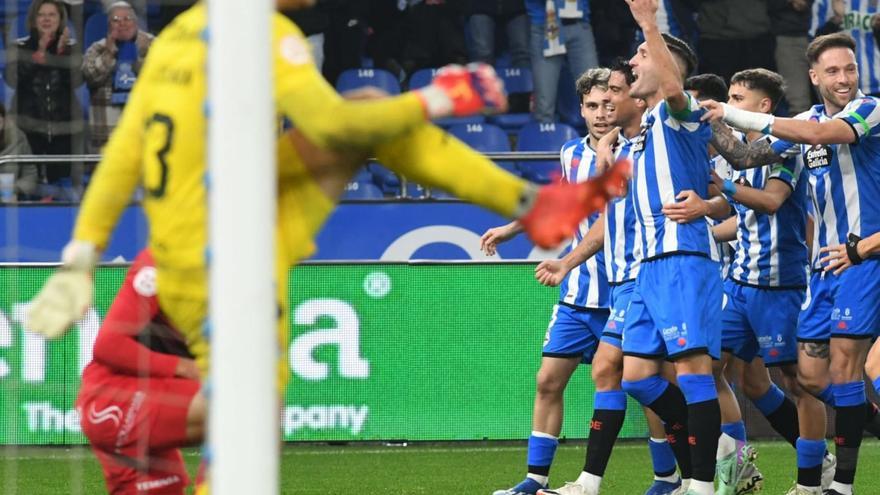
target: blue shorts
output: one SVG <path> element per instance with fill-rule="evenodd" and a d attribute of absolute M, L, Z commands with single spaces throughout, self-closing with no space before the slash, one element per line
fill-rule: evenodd
<path fill-rule="evenodd" d="M 611 285 L 610 300 L 611 311 L 602 333 L 601 341 L 605 342 L 618 348 L 622 348 L 622 337 L 624 329 L 625 320 L 625 316 L 629 308 L 631 297 L 635 287 L 635 281 L 631 280 L 615 285 Z"/>
<path fill-rule="evenodd" d="M 642 263 L 625 319 L 623 343 L 624 355 L 652 358 L 675 358 L 691 354 L 706 353 L 717 360 L 721 356 L 721 323 L 718 317 L 722 304 L 722 288 L 718 262 L 701 256 L 681 254 L 657 259 Z"/>
<path fill-rule="evenodd" d="M 837 288 L 832 309 L 830 315 L 831 324 L 830 335 L 836 338 L 873 338 L 880 334 L 880 258 L 869 258 L 859 265 L 851 267 L 838 276 Z"/>
<path fill-rule="evenodd" d="M 747 362 L 751 362 L 757 354 L 761 356 L 768 367 L 797 363 L 797 348 L 796 337 L 798 325 L 798 318 L 805 296 L 805 289 L 768 289 L 741 285 L 728 279 L 724 283 L 724 303 L 722 311 L 722 349 Z"/>
<path fill-rule="evenodd" d="M 801 342 L 826 342 L 830 339 L 831 329 L 829 319 L 833 306 L 833 295 L 836 291 L 838 277 L 819 271 L 814 271 L 811 276 L 805 300 L 802 306 L 798 321 L 797 340 Z"/>
<path fill-rule="evenodd" d="M 577 309 L 558 303 L 554 308 L 545 338 L 542 355 L 546 357 L 558 357 L 563 358 L 580 357 L 584 363 L 591 363 L 601 337 L 603 328 L 608 318 L 609 313 L 608 309 Z"/>

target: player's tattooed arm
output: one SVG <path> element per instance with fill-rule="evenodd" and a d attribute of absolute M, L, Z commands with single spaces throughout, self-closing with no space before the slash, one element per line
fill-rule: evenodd
<path fill-rule="evenodd" d="M 830 347 L 828 342 L 801 342 L 797 344 L 802 351 L 809 357 L 821 359 L 828 359 L 830 355 Z"/>
<path fill-rule="evenodd" d="M 774 151 L 765 138 L 749 144 L 742 142 L 727 125 L 719 121 L 711 121 L 711 127 L 713 132 L 711 142 L 713 146 L 735 169 L 740 170 L 758 167 L 763 165 L 780 162 L 783 158 Z"/>

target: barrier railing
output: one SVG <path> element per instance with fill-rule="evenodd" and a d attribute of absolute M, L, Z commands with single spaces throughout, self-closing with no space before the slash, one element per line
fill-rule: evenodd
<path fill-rule="evenodd" d="M 99 154 L 78 154 L 76 155 L 12 155 L 0 156 L 0 165 L 33 163 L 51 165 L 79 162 L 89 164 L 98 164 L 103 156 Z M 508 161 L 524 162 L 547 161 L 554 161 L 559 159 L 559 154 L 555 152 L 488 152 L 482 154 L 495 162 Z M 401 187 L 399 199 L 410 199 L 407 189 L 407 179 L 399 176 Z M 370 158 L 367 163 L 377 163 L 376 158 Z M 430 189 L 428 189 L 425 198 L 431 198 Z M 28 203 L 28 201 L 22 201 L 18 203 Z"/>

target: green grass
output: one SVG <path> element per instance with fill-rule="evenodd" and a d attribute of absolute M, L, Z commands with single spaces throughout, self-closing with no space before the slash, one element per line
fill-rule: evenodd
<path fill-rule="evenodd" d="M 519 481 L 524 474 L 525 444 L 477 442 L 472 443 L 411 445 L 406 447 L 370 445 L 332 446 L 316 445 L 295 445 L 284 448 L 282 462 L 282 494 L 293 494 L 490 494 L 494 489 L 505 488 Z M 7 495 L 94 494 L 103 492 L 104 484 L 98 463 L 86 448 L 8 448 L 0 452 L 0 493 Z M 622 442 L 616 447 L 603 484 L 603 495 L 641 495 L 651 478 L 650 462 L 645 444 L 640 442 Z M 759 451 L 758 465 L 766 479 L 764 494 L 781 495 L 790 487 L 796 472 L 793 448 L 781 442 L 760 442 L 755 444 Z M 863 444 L 856 486 L 857 494 L 880 494 L 880 442 L 872 440 Z M 580 471 L 583 461 L 583 442 L 570 442 L 560 447 L 551 475 L 553 485 L 574 479 Z M 195 451 L 188 451 L 185 459 L 194 470 L 199 458 Z"/>

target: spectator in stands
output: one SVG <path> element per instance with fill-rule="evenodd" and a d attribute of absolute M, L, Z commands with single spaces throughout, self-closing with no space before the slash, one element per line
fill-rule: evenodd
<path fill-rule="evenodd" d="M 91 99 L 90 124 L 90 144 L 91 152 L 97 153 L 106 142 L 112 130 L 118 121 L 127 98 L 140 70 L 148 50 L 153 40 L 153 36 L 139 29 L 135 10 L 126 1 L 117 1 L 108 8 L 108 36 L 92 44 L 85 53 L 82 66 L 82 73 L 90 91 Z"/>
<path fill-rule="evenodd" d="M 774 41 L 766 0 L 706 0 L 699 3 L 698 22 L 700 32 L 698 45 L 700 73 L 716 73 L 728 82 L 732 75 L 738 71 L 759 67 L 775 70 Z"/>
<path fill-rule="evenodd" d="M 535 97 L 534 118 L 541 122 L 554 122 L 558 84 L 563 65 L 567 60 L 572 74 L 577 77 L 590 68 L 598 65 L 596 46 L 590 22 L 589 2 L 585 0 L 563 1 L 526 0 L 526 8 L 531 21 L 530 55 L 534 81 Z"/>
<path fill-rule="evenodd" d="M 402 66 L 407 76 L 420 69 L 441 67 L 450 64 L 464 64 L 468 61 L 466 50 L 462 17 L 464 6 L 461 0 L 399 0 L 400 5 L 407 3 L 406 20 L 404 25 L 405 39 L 402 56 Z"/>
<path fill-rule="evenodd" d="M 329 25 L 324 34 L 324 61 L 323 72 L 328 81 L 335 83 L 339 75 L 345 70 L 362 67 L 362 59 L 366 52 L 367 39 L 370 28 L 369 19 L 371 11 L 371 2 L 364 0 L 322 0 L 319 5 L 324 4 L 329 17 Z M 377 33 L 374 29 L 373 36 Z"/>
<path fill-rule="evenodd" d="M 5 106 L 0 102 L 0 156 L 19 155 L 28 155 L 32 153 L 26 137 L 24 133 L 16 127 L 12 119 L 8 117 Z M 14 195 L 37 195 L 38 175 L 37 166 L 32 163 L 7 163 L 0 166 L 0 174 L 14 174 Z"/>
<path fill-rule="evenodd" d="M 34 0 L 29 9 L 27 19 L 28 36 L 18 39 L 9 54 L 5 72 L 8 84 L 15 89 L 11 113 L 24 133 L 34 154 L 78 154 L 83 152 L 83 136 L 84 126 L 82 109 L 75 95 L 75 90 L 81 83 L 81 53 L 67 26 L 67 14 L 63 4 L 57 0 Z M 62 186 L 62 196 L 81 187 L 81 171 L 73 171 L 70 164 L 52 164 L 41 166 L 41 181 L 53 186 Z"/>
<path fill-rule="evenodd" d="M 530 67 L 528 46 L 529 26 L 524 4 L 522 0 L 471 0 L 468 12 L 469 16 L 467 20 L 468 26 L 472 40 L 472 51 L 471 58 L 476 61 L 494 65 L 496 52 L 495 47 L 496 29 L 503 26 L 507 41 L 507 47 L 510 53 L 512 67 Z"/>
<path fill-rule="evenodd" d="M 139 18 L 146 18 L 147 12 L 147 0 L 131 0 L 127 2 L 134 10 L 136 14 Z M 103 11 L 109 12 L 111 8 L 118 0 L 101 0 L 103 7 Z"/>
<path fill-rule="evenodd" d="M 334 7 L 333 2 L 326 0 L 319 0 L 314 7 L 303 9 L 297 9 L 281 10 L 281 13 L 292 20 L 300 28 L 307 39 L 312 49 L 315 64 L 319 71 L 322 71 L 325 58 L 325 32 L 329 27 L 330 20 L 328 10 Z"/>
<path fill-rule="evenodd" d="M 809 65 L 806 55 L 806 49 L 810 40 L 808 32 L 811 24 L 813 0 L 769 0 L 768 4 L 771 21 L 775 35 L 775 59 L 778 73 L 786 80 L 786 98 L 790 114 L 798 114 L 808 109 L 811 105 L 811 86 L 808 75 Z"/>

